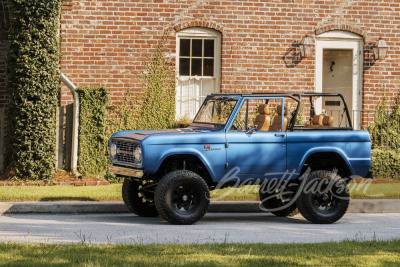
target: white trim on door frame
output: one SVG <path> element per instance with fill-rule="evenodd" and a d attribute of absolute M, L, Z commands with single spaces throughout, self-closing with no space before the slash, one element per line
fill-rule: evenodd
<path fill-rule="evenodd" d="M 363 40 L 361 36 L 349 32 L 341 31 L 330 31 L 316 36 L 315 62 L 316 66 L 315 77 L 315 88 L 316 92 L 322 92 L 323 76 L 323 49 L 336 49 L 353 50 L 353 82 L 352 86 L 353 90 L 352 97 L 352 108 L 357 112 L 349 111 L 354 113 L 353 126 L 356 130 L 359 128 L 361 117 L 357 116 L 362 112 L 362 86 L 363 64 Z M 322 109 L 322 101 L 317 101 L 315 106 L 317 111 Z"/>

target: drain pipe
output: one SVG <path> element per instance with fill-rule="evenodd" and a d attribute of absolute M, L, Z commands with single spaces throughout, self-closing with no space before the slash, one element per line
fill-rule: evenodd
<path fill-rule="evenodd" d="M 71 162 L 71 171 L 77 174 L 77 170 L 78 148 L 78 138 L 79 116 L 79 96 L 77 92 L 76 91 L 76 86 L 63 74 L 61 74 L 60 81 L 66 85 L 72 94 L 73 96 L 73 120 L 72 141 Z"/>

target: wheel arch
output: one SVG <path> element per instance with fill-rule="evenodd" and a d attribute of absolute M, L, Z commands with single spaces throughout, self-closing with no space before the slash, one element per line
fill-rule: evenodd
<path fill-rule="evenodd" d="M 206 182 L 210 186 L 214 184 L 214 176 L 208 165 L 201 156 L 194 153 L 171 153 L 164 156 L 160 162 L 161 162 L 157 169 L 156 176 L 161 177 L 167 173 L 176 170 L 183 169 L 190 170 L 199 174 Z"/>
<path fill-rule="evenodd" d="M 300 176 L 306 171 L 308 167 L 311 167 L 311 170 L 321 169 L 330 170 L 330 171 L 334 168 L 338 168 L 338 174 L 342 177 L 349 177 L 353 174 L 353 170 L 349 161 L 345 155 L 342 151 L 338 149 L 326 148 L 322 148 L 318 149 L 314 149 L 309 151 L 303 158 L 299 167 L 300 171 Z"/>

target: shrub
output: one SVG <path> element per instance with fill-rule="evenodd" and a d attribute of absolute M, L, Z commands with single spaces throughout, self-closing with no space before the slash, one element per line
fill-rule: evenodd
<path fill-rule="evenodd" d="M 10 99 L 8 113 L 8 165 L 11 171 L 16 177 L 34 179 L 50 179 L 55 171 L 56 115 L 57 102 L 60 89 L 59 38 L 61 0 L 9 0 L 11 25 L 9 33 L 9 49 L 7 57 L 7 86 Z"/>
<path fill-rule="evenodd" d="M 371 170 L 374 174 L 375 175 L 381 175 L 379 176 L 398 178 L 400 177 L 400 154 L 393 150 L 386 150 L 376 149 L 372 151 L 372 161 Z"/>
<path fill-rule="evenodd" d="M 164 52 L 169 33 L 167 30 L 164 34 L 158 44 L 156 52 L 144 63 L 146 71 L 138 76 L 142 84 L 142 88 L 137 92 L 126 92 L 124 101 L 116 104 L 109 105 L 108 108 L 110 114 L 107 126 L 107 136 L 110 137 L 114 132 L 126 130 L 155 129 L 164 129 L 174 127 L 175 109 L 175 88 L 176 84 L 174 68 L 169 58 L 165 57 Z"/>
<path fill-rule="evenodd" d="M 175 88 L 176 86 L 175 71 L 170 59 L 164 56 L 164 51 L 169 33 L 167 30 L 164 34 L 158 44 L 158 47 L 155 53 L 149 61 L 145 63 L 146 69 L 144 74 L 140 76 L 143 86 L 142 92 L 143 90 L 142 99 L 139 98 L 139 102 L 141 106 L 141 110 L 137 119 L 136 126 L 137 129 L 162 129 L 174 127 L 175 109 Z"/>
<path fill-rule="evenodd" d="M 80 103 L 79 130 L 78 166 L 78 171 L 85 175 L 100 175 L 106 172 L 108 163 L 106 150 L 108 142 L 105 135 L 107 116 L 107 104 L 109 97 L 107 88 L 103 87 L 78 87 L 77 91 L 79 95 Z"/>
<path fill-rule="evenodd" d="M 368 131 L 369 130 L 374 148 L 381 148 L 386 147 L 392 149 L 398 149 L 400 142 L 400 100 L 398 95 L 392 108 L 389 108 L 386 96 L 377 106 L 375 110 L 375 123 L 369 127 Z"/>

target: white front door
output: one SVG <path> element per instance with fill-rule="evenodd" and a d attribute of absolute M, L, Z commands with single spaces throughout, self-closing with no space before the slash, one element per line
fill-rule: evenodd
<path fill-rule="evenodd" d="M 360 36 L 348 32 L 340 31 L 332 31 L 317 36 L 316 41 L 316 92 L 329 93 L 339 93 L 343 95 L 346 101 L 352 121 L 353 126 L 356 130 L 360 128 L 362 111 L 362 65 L 363 61 L 362 52 L 363 42 Z M 348 126 L 344 107 L 339 98 L 325 98 L 322 102 L 321 98 L 315 102 L 317 113 L 325 113 L 334 117 L 334 126 L 339 126 L 344 127 Z"/>

